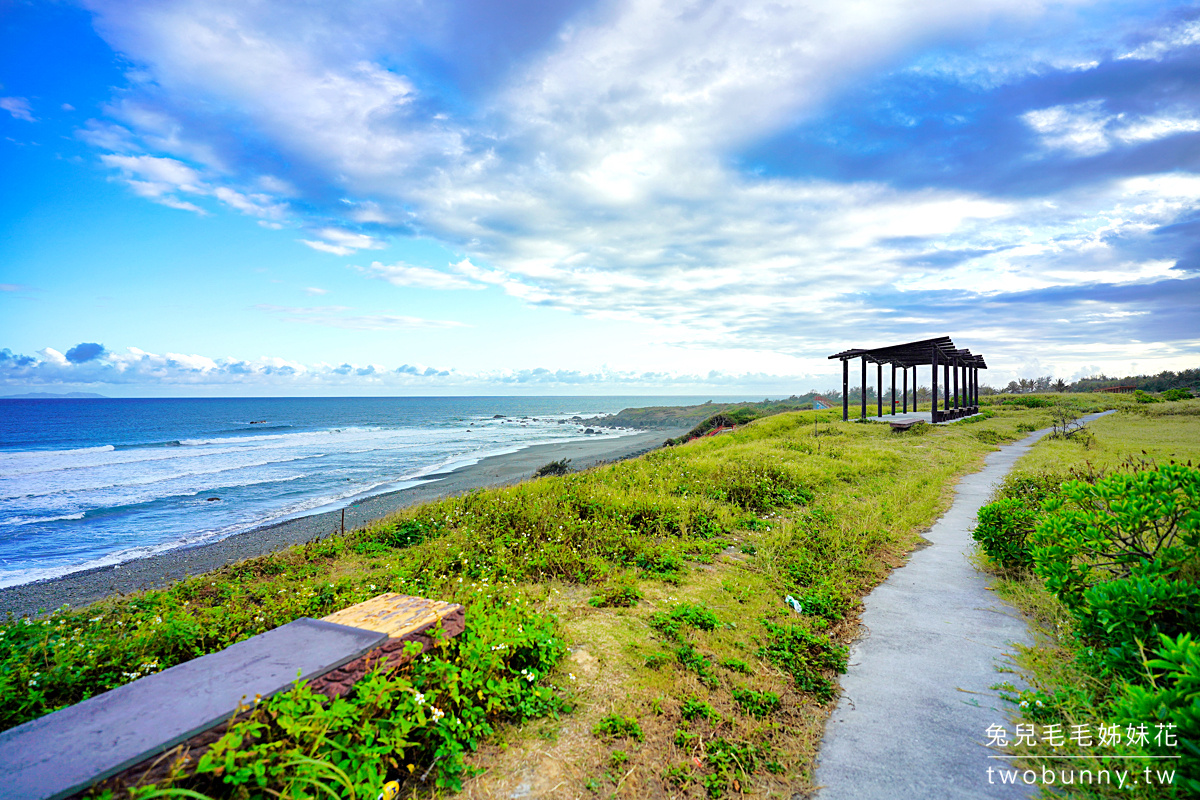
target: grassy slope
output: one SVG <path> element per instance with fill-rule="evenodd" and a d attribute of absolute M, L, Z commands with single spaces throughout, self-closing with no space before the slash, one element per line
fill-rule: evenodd
<path fill-rule="evenodd" d="M 0 724 L 11 725 L 302 616 L 320 616 L 388 589 L 466 603 L 471 642 L 455 645 L 413 671 L 462 678 L 453 698 L 424 692 L 455 720 L 479 720 L 470 731 L 437 734 L 482 747 L 469 761 L 485 773 L 464 785 L 469 796 L 491 796 L 526 783 L 562 795 L 697 796 L 752 789 L 783 798 L 806 786 L 844 645 L 853 637 L 858 600 L 896 566 L 947 504 L 955 477 L 974 468 L 991 447 L 1043 422 L 1041 409 L 1004 408 L 988 419 L 894 434 L 885 425 L 832 424 L 837 412 L 818 412 L 823 425 L 815 436 L 812 412 L 781 414 L 729 433 L 579 474 L 484 491 L 412 509 L 360 532 L 248 562 L 159 591 L 113 600 L 30 624 L 11 622 L 0 635 Z M 660 616 L 695 604 L 716 614 L 712 631 L 685 624 L 664 632 Z M 427 730 L 395 765 L 379 762 L 390 777 L 405 777 L 439 741 Z M 593 736 L 593 728 L 610 712 L 638 720 L 644 739 Z M 529 698 L 539 685 L 577 707 L 573 715 L 545 717 L 555 704 Z M 644 596 L 630 608 L 595 608 L 586 601 L 594 595 L 619 594 Z M 734 690 L 777 694 L 778 710 L 758 718 L 753 697 Z M 802 600 L 806 614 L 796 615 L 781 602 L 786 593 Z M 528 688 L 519 668 L 536 662 L 541 670 Z M 549 676 L 543 668 L 558 658 L 564 641 L 572 652 Z M 369 794 L 384 776 L 361 777 Z M 193 785 L 214 794 L 224 790 L 212 781 Z M 770 707 L 770 694 L 759 694 L 757 707 Z M 405 792 L 426 790 L 410 778 Z M 491 687 L 506 700 L 490 702 Z"/>
<path fill-rule="evenodd" d="M 1128 459 L 1200 463 L 1200 400 L 1141 406 L 1127 402 L 1119 412 L 1089 424 L 1095 438 L 1087 447 L 1071 441 L 1045 439 L 1018 463 L 1014 472 L 1048 473 L 1068 479 L 1073 470 L 1087 473 L 1113 471 Z M 1032 712 L 1021 722 L 1060 723 L 1069 731 L 1071 725 L 1082 725 L 1094 731 L 1103 722 L 1109 687 L 1091 677 L 1087 670 L 1076 664 L 1073 648 L 1073 621 L 1066 609 L 1033 578 L 1002 577 L 997 592 L 1024 611 L 1035 635 L 1035 646 L 1021 651 L 1017 661 L 1035 691 L 1026 698 L 1041 699 L 1045 710 Z M 1055 795 L 1076 798 L 1157 798 L 1174 797 L 1169 787 L 1147 785 L 1144 780 L 1138 787 L 1122 789 L 1101 785 L 1060 787 Z M 1100 750 L 1068 745 L 1061 753 L 1076 756 L 1093 756 Z M 1034 760 L 1017 763 L 1022 768 L 1040 769 L 1043 762 Z M 1128 767 L 1128 763 L 1114 762 L 1105 766 Z"/>

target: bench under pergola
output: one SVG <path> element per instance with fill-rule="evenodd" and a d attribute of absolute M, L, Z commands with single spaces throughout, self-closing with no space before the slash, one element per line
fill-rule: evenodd
<path fill-rule="evenodd" d="M 934 423 L 958 419 L 978 412 L 978 371 L 987 368 L 983 356 L 956 347 L 948 335 L 935 338 L 871 349 L 855 348 L 832 355 L 828 359 L 841 359 L 843 370 L 842 400 L 844 421 L 848 420 L 849 364 L 852 359 L 861 359 L 861 418 L 867 419 L 867 364 L 877 364 L 877 415 L 883 417 L 883 365 L 891 364 L 891 414 L 895 416 L 897 408 L 897 369 L 901 370 L 903 379 L 903 413 L 908 413 L 908 375 L 911 367 L 913 378 L 913 412 L 917 411 L 917 366 L 931 365 L 931 418 Z M 942 409 L 938 409 L 939 365 L 943 373 L 942 389 L 943 399 Z"/>

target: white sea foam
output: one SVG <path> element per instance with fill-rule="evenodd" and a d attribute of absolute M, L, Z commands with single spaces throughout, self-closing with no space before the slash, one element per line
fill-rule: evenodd
<path fill-rule="evenodd" d="M 219 539 L 266 524 L 338 508 L 362 498 L 425 483 L 434 475 L 533 445 L 591 439 L 572 424 L 558 424 L 572 413 L 500 418 L 462 416 L 419 426 L 389 427 L 367 425 L 244 436 L 181 437 L 179 447 L 102 446 L 67 450 L 0 453 L 0 586 L 17 584 L 125 561 L 182 546 Z M 218 493 L 223 503 L 206 502 Z"/>

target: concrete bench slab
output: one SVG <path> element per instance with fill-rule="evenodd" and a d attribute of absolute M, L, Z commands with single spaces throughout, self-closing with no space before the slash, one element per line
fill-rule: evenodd
<path fill-rule="evenodd" d="M 167 750 L 197 734 L 229 719 L 241 704 L 288 689 L 299 679 L 314 679 L 359 658 L 388 640 L 388 634 L 304 617 L 213 654 L 197 658 L 0 733 L 0 798 L 23 798 L 33 800 L 68 797 L 109 776 Z"/>
<path fill-rule="evenodd" d="M 925 422 L 924 420 L 917 418 L 900 418 L 902 419 L 890 420 L 889 421 L 892 430 L 907 430 L 916 424 Z"/>

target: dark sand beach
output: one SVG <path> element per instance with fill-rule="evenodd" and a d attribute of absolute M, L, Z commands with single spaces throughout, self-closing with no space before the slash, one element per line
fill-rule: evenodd
<path fill-rule="evenodd" d="M 0 615 L 29 616 L 65 605 L 79 607 L 109 596 L 164 586 L 183 578 L 340 532 L 342 511 L 336 510 L 283 521 L 208 543 L 174 549 L 114 566 L 99 567 L 43 581 L 0 589 Z M 401 508 L 459 494 L 478 488 L 513 484 L 528 479 L 540 467 L 551 461 L 570 458 L 572 467 L 578 469 L 637 456 L 661 446 L 665 438 L 683 435 L 687 429 L 675 430 L 654 430 L 622 437 L 603 435 L 581 441 L 531 446 L 514 453 L 490 457 L 444 474 L 434 475 L 428 483 L 355 501 L 344 510 L 347 531 L 385 516 Z"/>

